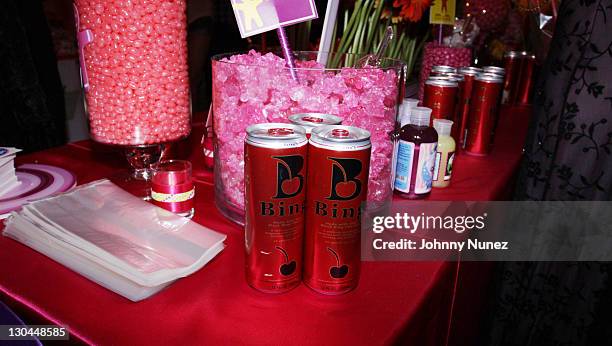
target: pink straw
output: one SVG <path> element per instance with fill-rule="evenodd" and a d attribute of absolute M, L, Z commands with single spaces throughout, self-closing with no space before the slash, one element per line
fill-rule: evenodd
<path fill-rule="evenodd" d="M 294 60 L 292 53 L 285 31 L 283 27 L 279 27 L 277 30 L 279 40 L 287 66 L 289 67 L 292 78 L 297 82 L 298 78 Z"/>

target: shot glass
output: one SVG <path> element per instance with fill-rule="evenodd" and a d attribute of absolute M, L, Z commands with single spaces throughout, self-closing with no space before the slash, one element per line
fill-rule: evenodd
<path fill-rule="evenodd" d="M 191 218 L 194 214 L 194 204 L 195 188 L 192 177 L 192 166 L 189 161 L 179 160 L 168 160 L 161 161 L 151 166 L 152 175 L 151 182 L 151 199 L 154 204 L 160 207 L 184 217 Z"/>

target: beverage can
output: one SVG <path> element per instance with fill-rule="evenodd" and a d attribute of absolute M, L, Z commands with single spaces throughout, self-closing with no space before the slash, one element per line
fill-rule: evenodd
<path fill-rule="evenodd" d="M 279 293 L 287 291 L 299 285 L 302 271 L 305 195 L 306 191 L 307 143 L 305 130 L 300 126 L 292 124 L 274 123 L 250 125 L 246 130 L 247 134 L 245 141 L 245 205 L 246 212 L 245 223 L 246 273 L 247 284 L 262 292 Z"/>
<path fill-rule="evenodd" d="M 308 156 L 309 163 L 308 176 L 306 231 L 305 240 L 304 281 L 306 285 L 318 292 L 326 294 L 342 294 L 355 288 L 358 282 L 361 262 L 360 249 L 361 217 L 361 203 L 366 201 L 371 147 L 369 131 L 349 126 L 330 125 L 319 127 L 313 130 L 309 143 Z"/>

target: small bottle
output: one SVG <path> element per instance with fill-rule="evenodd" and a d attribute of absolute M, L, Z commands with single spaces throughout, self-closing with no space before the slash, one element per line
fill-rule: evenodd
<path fill-rule="evenodd" d="M 432 187 L 435 159 L 437 150 L 438 135 L 435 129 L 429 126 L 432 109 L 424 107 L 416 107 L 411 110 L 410 124 L 402 127 L 399 134 L 396 173 L 394 188 L 400 197 L 411 199 L 421 199 L 428 196 Z"/>
<path fill-rule="evenodd" d="M 400 125 L 400 129 L 404 126 L 410 123 L 410 118 L 411 110 L 417 106 L 419 102 L 419 99 L 405 98 L 400 106 L 399 119 Z"/>
<path fill-rule="evenodd" d="M 397 161 L 397 153 L 399 141 L 399 132 L 402 127 L 410 123 L 411 109 L 417 106 L 420 101 L 418 99 L 408 98 L 404 98 L 402 103 L 399 107 L 399 113 L 398 117 L 399 125 L 399 130 L 395 131 L 392 138 L 393 144 L 392 160 L 391 177 L 391 188 L 394 189 Z"/>
<path fill-rule="evenodd" d="M 456 144 L 454 139 L 450 136 L 453 123 L 453 121 L 442 119 L 433 119 L 433 126 L 439 135 L 434 170 L 433 187 L 438 188 L 444 188 L 449 186 L 452 172 L 453 163 L 455 155 Z"/>

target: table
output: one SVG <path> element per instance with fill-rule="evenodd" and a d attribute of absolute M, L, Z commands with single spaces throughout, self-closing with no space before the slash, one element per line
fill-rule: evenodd
<path fill-rule="evenodd" d="M 72 340 L 98 344 L 275 344 L 313 344 L 358 345 L 405 343 L 423 345 L 470 344 L 469 339 L 474 337 L 487 283 L 488 264 L 451 262 L 363 262 L 360 284 L 357 289 L 345 295 L 334 297 L 320 295 L 302 285 L 286 294 L 271 295 L 260 293 L 247 286 L 244 277 L 243 229 L 222 217 L 214 206 L 212 173 L 205 170 L 199 143 L 203 125 L 196 125 L 190 139 L 179 145 L 179 152 L 192 159 L 197 186 L 195 222 L 227 234 L 226 249 L 200 271 L 175 283 L 165 290 L 145 301 L 134 303 L 101 287 L 29 248 L 5 237 L 0 237 L 0 298 L 30 323 L 54 323 L 69 326 Z M 497 200 L 507 198 L 520 158 L 530 112 L 528 108 L 503 108 L 493 154 L 487 157 L 472 157 L 460 154 L 456 160 L 451 188 L 434 190 L 430 198 L 437 200 Z M 125 168 L 125 162 L 121 156 L 108 149 L 101 150 L 91 142 L 83 141 L 19 157 L 17 163 L 36 162 L 60 166 L 75 172 L 79 184 L 109 176 Z M 472 290 L 482 290 L 476 296 Z"/>

